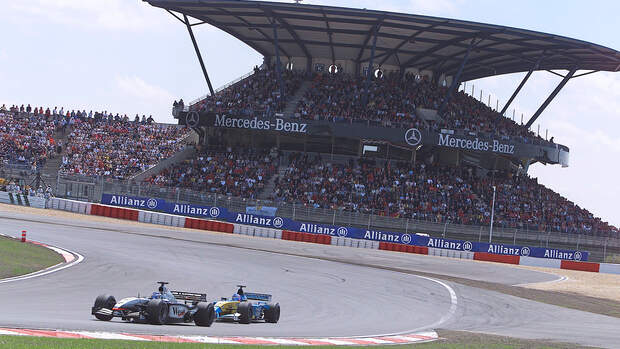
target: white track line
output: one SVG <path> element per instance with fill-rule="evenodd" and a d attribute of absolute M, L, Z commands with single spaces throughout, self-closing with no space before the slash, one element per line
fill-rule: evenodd
<path fill-rule="evenodd" d="M 424 330 L 430 329 L 434 329 L 446 322 L 456 313 L 458 303 L 458 299 L 456 293 L 453 288 L 443 281 L 428 277 L 418 275 L 408 274 L 408 275 L 424 279 L 433 282 L 437 283 L 444 287 L 448 292 L 450 296 L 450 301 L 451 303 L 450 308 L 447 313 L 442 316 L 439 320 L 432 324 L 419 327 L 414 329 L 391 333 L 385 334 L 379 334 L 360 336 L 351 336 L 345 338 L 354 338 L 375 337 L 386 337 L 393 336 L 410 334 Z M 340 338 L 344 338 L 346 337 L 331 337 L 335 339 Z"/>
<path fill-rule="evenodd" d="M 524 286 L 535 285 L 549 284 L 567 281 L 570 280 L 567 276 L 562 276 L 557 274 L 549 273 L 547 273 L 553 275 L 558 276 L 558 279 L 553 280 L 549 281 L 538 282 L 530 283 L 526 283 L 511 285 L 514 286 L 520 287 Z"/>

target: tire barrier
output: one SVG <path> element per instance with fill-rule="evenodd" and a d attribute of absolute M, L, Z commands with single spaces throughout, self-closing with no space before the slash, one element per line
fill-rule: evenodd
<path fill-rule="evenodd" d="M 479 252 L 473 252 L 434 247 L 430 247 L 363 239 L 359 239 L 316 233 L 300 232 L 218 221 L 214 220 L 202 219 L 149 211 L 63 199 L 52 198 L 46 203 L 46 208 L 67 211 L 77 213 L 170 226 L 233 234 L 318 244 L 380 250 L 405 253 L 492 262 L 531 266 L 615 274 L 620 274 L 620 264 L 597 263 L 576 261 Z"/>

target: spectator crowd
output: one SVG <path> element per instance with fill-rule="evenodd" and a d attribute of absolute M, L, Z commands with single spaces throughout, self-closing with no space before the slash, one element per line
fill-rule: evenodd
<path fill-rule="evenodd" d="M 4 104 L 0 109 L 0 159 L 4 165 L 22 165 L 35 168 L 44 165 L 48 157 L 54 156 L 55 148 L 55 138 L 56 125 L 53 121 L 35 114 L 29 113 L 20 113 L 18 108 L 14 106 L 9 109 Z"/>
<path fill-rule="evenodd" d="M 439 110 L 448 90 L 447 86 L 442 86 L 427 76 L 408 73 L 403 75 L 393 72 L 371 78 L 366 98 L 366 89 L 367 79 L 363 76 L 354 76 L 344 73 L 315 73 L 310 76 L 304 71 L 282 70 L 287 98 L 281 98 L 277 75 L 274 67 L 257 67 L 251 75 L 190 106 L 194 110 L 209 111 L 222 114 L 241 116 L 271 117 L 284 111 L 286 104 L 299 88 L 304 81 L 310 79 L 309 87 L 297 102 L 292 116 L 312 120 L 325 120 L 335 122 L 360 122 L 387 127 L 416 128 L 437 131 L 444 129 L 481 133 L 499 137 L 515 137 L 524 143 L 543 139 L 522 125 L 502 116 L 496 111 L 463 91 L 455 92 L 449 102 L 445 104 L 442 115 L 432 118 L 422 118 L 417 108 Z"/>
<path fill-rule="evenodd" d="M 173 125 L 153 124 L 146 124 L 123 121 L 95 121 L 94 119 L 82 120 L 77 119 L 73 125 L 71 133 L 67 136 L 67 147 L 60 170 L 61 173 L 73 174 L 89 176 L 100 176 L 118 179 L 127 179 L 155 165 L 160 161 L 171 156 L 180 150 L 188 130 Z"/>
<path fill-rule="evenodd" d="M 32 107 L 28 105 L 6 107 L 4 104 L 0 108 L 0 155 L 3 165 L 22 165 L 31 166 L 34 172 L 42 167 L 48 158 L 56 156 L 65 149 L 59 173 L 126 179 L 152 166 L 180 150 L 184 140 L 190 130 L 173 125 L 156 124 L 151 116 L 137 115 L 131 120 L 128 115 L 115 114 L 105 111 L 101 112 L 68 110 L 61 108 Z M 58 140 L 66 137 L 63 144 Z"/>
<path fill-rule="evenodd" d="M 173 166 L 146 180 L 149 184 L 255 199 L 260 198 L 282 203 L 295 203 L 303 207 L 325 208 L 434 222 L 474 225 L 490 225 L 493 185 L 496 191 L 494 224 L 500 227 L 571 233 L 586 233 L 594 235 L 618 234 L 618 230 L 597 218 L 589 212 L 537 182 L 535 178 L 506 172 L 486 173 L 467 166 L 451 167 L 422 162 L 413 167 L 408 163 L 362 159 L 352 159 L 344 163 L 324 161 L 321 156 L 296 153 L 280 157 L 277 151 L 263 152 L 228 152 L 209 152 Z"/>
<path fill-rule="evenodd" d="M 194 110 L 207 111 L 224 114 L 239 116 L 247 116 L 270 117 L 277 113 L 282 112 L 286 104 L 287 99 L 282 97 L 280 91 L 277 74 L 274 68 L 267 68 L 261 69 L 255 67 L 253 74 L 216 93 L 215 96 L 209 96 L 197 103 L 191 106 Z M 304 78 L 304 72 L 282 69 L 282 77 L 285 88 L 285 96 L 290 96 L 294 95 Z"/>
<path fill-rule="evenodd" d="M 272 152 L 254 152 L 242 153 L 227 151 L 225 152 L 209 152 L 192 159 L 184 161 L 164 170 L 160 173 L 145 180 L 148 183 L 163 186 L 178 187 L 200 191 L 255 199 L 264 188 L 266 183 L 277 171 L 277 154 Z"/>
<path fill-rule="evenodd" d="M 420 162 L 413 169 L 410 163 L 387 162 L 380 164 L 372 160 L 351 160 L 345 164 L 330 163 L 322 160 L 320 156 L 293 154 L 288 158 L 289 164 L 281 177 L 276 178 L 272 198 L 277 201 L 294 202 L 317 208 L 327 208 L 444 223 L 448 222 L 457 224 L 490 225 L 493 186 L 496 187 L 495 213 L 494 222 L 496 226 L 571 233 L 583 232 L 602 235 L 612 232 L 617 234 L 618 230 L 597 218 L 591 213 L 537 182 L 536 178 L 504 172 L 481 175 L 473 168 L 464 166 L 458 167 L 439 166 Z"/>
<path fill-rule="evenodd" d="M 398 73 L 381 74 L 379 78 L 373 78 L 368 86 L 368 96 L 366 100 L 366 77 L 354 77 L 345 73 L 339 74 L 322 73 L 313 75 L 311 86 L 298 103 L 295 116 L 312 120 L 326 120 L 336 122 L 370 122 L 388 127 L 428 129 L 436 131 L 443 129 L 460 130 L 466 132 L 481 132 L 496 136 L 517 137 L 526 142 L 528 138 L 540 138 L 526 128 L 505 117 L 462 91 L 454 93 L 450 101 L 444 107 L 444 113 L 436 118 L 423 120 L 417 113 L 416 108 L 439 110 L 443 100 L 447 94 L 448 88 L 430 80 L 427 76 L 408 74 L 402 76 Z"/>

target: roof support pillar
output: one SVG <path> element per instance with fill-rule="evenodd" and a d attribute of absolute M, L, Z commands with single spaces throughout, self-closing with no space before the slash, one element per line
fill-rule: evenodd
<path fill-rule="evenodd" d="M 279 50 L 279 45 L 278 41 L 277 28 L 276 20 L 274 19 L 272 20 L 274 39 L 274 44 L 276 59 L 276 69 L 280 94 L 280 98 L 282 101 L 285 97 L 285 88 L 282 76 L 281 66 L 281 62 Z"/>
<path fill-rule="evenodd" d="M 187 28 L 189 34 L 196 53 L 198 59 L 204 76 L 208 86 L 211 96 L 216 95 L 213 88 L 208 74 L 201 54 L 198 46 L 196 42 L 194 34 L 187 16 L 183 13 L 184 22 Z"/>
<path fill-rule="evenodd" d="M 460 78 L 466 64 L 468 60 L 470 53 L 472 49 L 475 45 L 475 38 L 473 38 L 470 43 L 468 47 L 467 51 L 455 76 L 453 77 L 452 82 L 439 108 L 438 113 L 439 117 L 443 115 L 443 112 L 446 106 L 449 102 L 451 98 L 452 94 L 455 89 L 460 83 Z"/>
<path fill-rule="evenodd" d="M 367 104 L 369 96 L 369 92 L 371 80 L 373 72 L 374 64 L 374 59 L 379 28 L 375 26 L 375 33 L 371 50 L 371 54 L 366 78 L 365 87 L 362 104 L 365 105 Z"/>
<path fill-rule="evenodd" d="M 530 77 L 532 75 L 533 71 L 537 70 L 539 65 L 542 58 L 542 55 L 537 61 L 534 66 L 530 69 L 517 88 L 504 106 L 500 113 L 500 115 L 504 115 L 504 114 L 508 109 L 511 104 L 518 94 Z"/>
<path fill-rule="evenodd" d="M 549 96 L 545 101 L 528 121 L 526 124 L 526 128 L 530 128 L 531 126 L 537 119 L 546 108 L 557 95 L 566 84 L 574 75 L 578 68 L 573 66 L 568 73 Z"/>

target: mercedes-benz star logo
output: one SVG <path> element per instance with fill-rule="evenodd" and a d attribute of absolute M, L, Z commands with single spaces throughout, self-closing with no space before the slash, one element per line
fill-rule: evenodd
<path fill-rule="evenodd" d="M 421 134 L 419 130 L 415 128 L 412 128 L 407 130 L 404 137 L 407 144 L 412 145 L 410 146 L 415 146 L 421 143 L 422 138 Z"/>
<path fill-rule="evenodd" d="M 186 116 L 186 122 L 187 126 L 192 127 L 197 127 L 199 123 L 200 117 L 199 113 L 195 111 L 191 111 L 193 112 L 189 112 Z"/>

